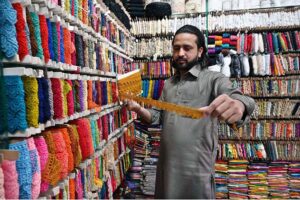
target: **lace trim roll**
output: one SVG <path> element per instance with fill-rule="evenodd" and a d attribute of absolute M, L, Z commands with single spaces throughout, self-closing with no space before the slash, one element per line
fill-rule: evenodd
<path fill-rule="evenodd" d="M 72 151 L 74 163 L 74 167 L 78 167 L 81 162 L 82 158 L 82 156 L 79 141 L 79 136 L 78 134 L 76 125 L 69 125 L 67 126 L 69 135 L 70 138 Z"/>
<path fill-rule="evenodd" d="M 16 161 L 14 161 L 4 160 L 1 166 L 3 170 L 4 178 L 4 179 L 5 199 L 18 199 L 19 197 L 19 190 L 18 175 L 16 167 Z"/>
<path fill-rule="evenodd" d="M 6 196 L 5 194 L 4 185 L 4 176 L 3 171 L 0 165 L 0 197 L 1 199 L 5 199 L 5 195 Z"/>
<path fill-rule="evenodd" d="M 0 3 L 0 25 L 1 29 L 0 36 L 0 52 L 2 52 L 6 58 L 11 58 L 16 55 L 18 51 L 18 47 L 16 31 L 15 25 L 17 21 L 17 14 L 15 10 L 13 8 L 9 0 L 2 0 Z"/>
<path fill-rule="evenodd" d="M 71 64 L 73 65 L 77 65 L 76 60 L 76 47 L 75 49 L 76 44 L 75 37 L 76 37 L 74 32 L 71 32 Z"/>
<path fill-rule="evenodd" d="M 102 105 L 107 105 L 108 103 L 107 86 L 105 81 L 102 81 L 101 84 L 101 99 Z"/>
<path fill-rule="evenodd" d="M 38 127 L 39 112 L 39 108 L 38 89 L 38 83 L 36 78 L 30 77 L 22 77 L 22 78 L 24 85 L 25 95 L 26 107 L 27 121 L 28 125 L 34 127 Z"/>
<path fill-rule="evenodd" d="M 52 35 L 53 47 L 53 60 L 57 62 L 59 61 L 59 53 L 60 55 L 59 48 L 59 40 L 58 36 L 59 36 L 57 28 L 56 22 L 50 22 L 51 24 Z"/>
<path fill-rule="evenodd" d="M 94 43 L 92 41 L 88 41 L 88 48 L 89 64 L 89 68 L 94 69 L 95 69 L 94 61 L 95 55 L 95 50 Z"/>
<path fill-rule="evenodd" d="M 112 102 L 112 96 L 111 93 L 112 95 L 112 91 L 111 82 L 109 81 L 107 81 L 107 104 L 111 104 Z"/>
<path fill-rule="evenodd" d="M 34 36 L 37 46 L 37 52 L 36 56 L 43 60 L 44 60 L 43 49 L 42 45 L 41 36 L 40 28 L 39 19 L 37 14 L 33 12 L 30 12 L 30 16 L 32 20 L 32 22 L 34 29 Z"/>
<path fill-rule="evenodd" d="M 66 151 L 66 145 L 64 140 L 63 135 L 61 131 L 55 129 L 51 131 L 55 147 L 55 152 L 56 156 L 59 161 L 61 165 L 61 174 L 60 179 L 65 179 L 68 174 L 68 154 Z"/>
<path fill-rule="evenodd" d="M 54 60 L 54 55 L 53 42 L 53 38 L 52 34 L 53 34 L 52 30 L 52 26 L 51 22 L 49 18 L 46 19 L 48 31 L 48 44 L 50 59 L 53 60 Z"/>
<path fill-rule="evenodd" d="M 26 140 L 19 142 L 11 144 L 9 144 L 9 149 L 14 150 L 18 150 L 19 152 L 19 157 L 17 161 L 16 162 L 16 168 L 18 173 L 19 193 L 19 199 L 31 199 L 31 194 L 32 178 L 32 174 L 31 163 L 30 154 L 28 148 Z"/>
<path fill-rule="evenodd" d="M 71 58 L 72 47 L 71 40 L 71 35 L 70 31 L 66 28 L 63 28 L 64 34 L 64 51 L 65 63 L 70 64 L 72 63 Z"/>
<path fill-rule="evenodd" d="M 34 140 L 36 147 L 38 153 L 40 158 L 40 164 L 41 174 L 43 174 L 45 170 L 48 159 L 49 154 L 48 151 L 47 145 L 44 138 L 41 136 L 37 136 L 39 137 L 35 137 Z M 49 187 L 49 183 L 47 182 L 42 178 L 41 179 L 41 192 L 45 192 L 47 191 Z"/>
<path fill-rule="evenodd" d="M 77 112 L 81 112 L 80 102 L 79 91 L 79 87 L 80 85 L 79 80 L 75 80 L 74 82 L 73 80 L 73 85 L 74 101 L 75 111 Z"/>
<path fill-rule="evenodd" d="M 15 27 L 16 27 L 17 35 L 18 47 L 19 45 L 18 52 L 20 60 L 24 60 L 22 59 L 27 55 L 29 55 L 29 53 L 27 41 L 25 27 L 25 20 L 23 16 L 23 8 L 21 4 L 19 3 L 16 3 L 12 4 L 12 5 L 15 10 L 16 10 L 17 14 L 17 21 Z"/>
<path fill-rule="evenodd" d="M 65 80 L 61 80 L 61 84 L 63 88 L 63 96 L 62 94 L 63 98 L 63 111 L 64 117 L 67 116 L 68 116 L 68 107 L 67 94 L 71 91 L 71 87 L 70 86 Z"/>
<path fill-rule="evenodd" d="M 94 149 L 96 149 L 99 143 L 99 140 L 97 136 L 96 127 L 95 121 L 90 119 L 90 124 L 92 136 L 92 141 Z"/>
<path fill-rule="evenodd" d="M 76 192 L 76 198 L 79 199 L 83 199 L 83 185 L 81 179 L 81 173 L 78 169 L 77 174 L 75 182 L 76 180 L 76 190 L 75 188 Z"/>
<path fill-rule="evenodd" d="M 49 41 L 48 28 L 46 18 L 44 15 L 39 15 L 40 30 L 41 34 L 42 46 L 43 52 L 45 63 L 47 63 L 49 61 L 50 57 L 49 47 L 49 43 L 48 39 Z"/>
<path fill-rule="evenodd" d="M 21 77 L 17 76 L 5 76 L 3 80 L 4 80 L 4 87 L 6 88 L 10 88 L 5 90 L 5 95 L 7 107 L 7 119 L 2 119 L 6 121 L 7 121 L 7 130 L 4 130 L 5 127 L 2 125 L 5 123 L 0 123 L 0 130 L 1 132 L 6 131 L 10 131 L 8 132 L 13 133 L 18 130 L 24 131 L 28 126 L 26 119 L 26 110 L 25 99 L 24 86 Z"/>
<path fill-rule="evenodd" d="M 51 83 L 53 95 L 54 114 L 54 119 L 59 119 L 63 118 L 63 96 L 62 89 L 61 80 L 57 78 L 51 78 Z"/>
<path fill-rule="evenodd" d="M 70 199 L 76 199 L 76 192 L 75 194 L 76 189 L 75 191 L 76 187 L 75 178 L 74 179 L 70 178 L 69 181 L 69 195 Z"/>
<path fill-rule="evenodd" d="M 84 81 L 80 80 L 77 82 L 79 83 L 78 92 L 78 101 L 80 105 L 80 110 L 81 112 L 84 111 L 84 87 L 83 82 Z"/>
<path fill-rule="evenodd" d="M 62 26 L 60 26 L 59 28 L 60 32 L 59 30 L 60 34 L 60 38 L 59 42 L 60 48 L 60 62 L 65 63 L 65 49 L 64 42 L 65 38 L 64 34 L 64 30 Z"/>
<path fill-rule="evenodd" d="M 43 102 L 44 108 L 43 106 L 44 118 L 44 122 L 46 122 L 51 119 L 51 110 L 50 99 L 49 86 L 49 82 L 48 82 L 49 80 L 44 78 L 40 78 L 39 81 L 41 82 L 41 86 L 42 88 L 44 98 Z M 50 88 L 51 90 L 51 85 Z"/>
<path fill-rule="evenodd" d="M 71 145 L 71 141 L 69 136 L 68 129 L 66 128 L 62 128 L 60 129 L 59 129 L 62 133 L 64 141 L 66 146 L 66 147 L 65 151 L 66 149 L 68 156 L 68 173 L 71 173 L 73 171 L 74 167 L 74 159 L 72 150 Z"/>
<path fill-rule="evenodd" d="M 36 199 L 39 197 L 41 184 L 41 175 L 40 162 L 40 158 L 35 145 L 34 140 L 33 138 L 29 138 L 28 140 L 27 138 L 27 143 L 30 156 L 31 163 L 32 181 L 32 193 L 31 197 L 32 199 Z"/>
<path fill-rule="evenodd" d="M 101 117 L 102 126 L 103 138 L 103 139 L 107 141 L 108 140 L 109 128 L 108 119 L 108 115 L 105 115 Z"/>
<path fill-rule="evenodd" d="M 93 81 L 89 80 L 87 82 L 88 92 L 87 99 L 88 105 L 88 109 L 91 109 L 99 107 L 100 106 L 96 104 L 93 100 Z"/>
<path fill-rule="evenodd" d="M 103 139 L 103 131 L 102 124 L 102 120 L 100 117 L 97 121 L 97 125 L 99 132 L 99 140 L 102 141 Z"/>
<path fill-rule="evenodd" d="M 88 119 L 81 119 L 74 121 L 74 123 L 77 127 L 77 129 L 79 137 L 79 141 L 83 160 L 87 159 L 89 156 L 93 154 L 94 150 L 92 142 L 91 133 L 91 128 Z"/>
<path fill-rule="evenodd" d="M 83 96 L 84 110 L 82 111 L 88 110 L 88 92 L 87 88 L 88 90 L 87 85 L 87 81 L 82 81 L 83 85 Z"/>
<path fill-rule="evenodd" d="M 61 51 L 61 41 L 62 43 L 61 36 L 62 36 L 61 31 L 61 27 L 59 22 L 56 22 L 55 26 L 56 24 L 57 38 L 57 56 L 58 62 L 62 62 L 61 59 L 61 54 L 62 56 Z"/>
<path fill-rule="evenodd" d="M 45 123 L 46 121 L 45 122 L 44 112 L 45 108 L 44 107 L 44 103 L 45 99 L 43 90 L 42 81 L 41 79 L 37 79 L 38 83 L 38 91 L 39 107 L 39 123 Z"/>
<path fill-rule="evenodd" d="M 67 115 L 70 116 L 74 114 L 74 103 L 73 88 L 72 86 L 73 84 L 71 80 L 65 80 L 66 84 L 68 84 L 67 88 L 69 88 L 69 92 L 67 94 L 67 108 L 68 112 Z"/>
<path fill-rule="evenodd" d="M 30 15 L 30 13 L 27 7 L 26 10 L 26 19 L 29 31 L 29 35 L 31 48 L 31 54 L 32 56 L 36 56 L 38 51 L 37 48 L 38 48 L 37 45 L 37 41 L 35 39 L 34 31 L 34 27 L 32 19 Z"/>
<path fill-rule="evenodd" d="M 51 79 L 47 79 L 48 87 L 48 92 L 49 96 L 48 100 L 49 98 L 50 112 L 50 119 L 53 119 L 54 115 L 54 107 L 53 102 L 54 104 L 53 100 L 53 96 L 52 85 Z M 46 93 L 47 93 L 46 89 L 45 92 Z"/>
<path fill-rule="evenodd" d="M 82 14 L 82 21 L 84 24 L 88 24 L 88 15 L 87 10 L 88 12 L 88 1 L 86 0 L 82 0 L 82 7 L 83 5 Z"/>
<path fill-rule="evenodd" d="M 98 81 L 97 80 L 96 85 L 97 94 L 95 102 L 99 105 L 101 106 L 102 104 L 102 97 L 101 99 L 102 95 L 101 87 L 101 83 L 102 82 Z"/>
<path fill-rule="evenodd" d="M 89 69 L 89 63 L 88 48 L 88 40 L 83 40 L 83 52 L 84 56 L 83 54 L 84 62 L 84 67 L 88 67 Z"/>
<path fill-rule="evenodd" d="M 30 32 L 28 24 L 28 21 L 25 25 L 25 30 L 27 43 L 27 47 L 28 49 L 29 55 L 32 55 L 31 43 L 30 36 Z"/>
<path fill-rule="evenodd" d="M 82 36 L 81 36 L 77 34 L 75 36 L 75 40 L 76 54 L 76 58 L 77 58 L 76 62 L 78 66 L 84 67 L 84 59 L 83 44 L 83 40 Z"/>

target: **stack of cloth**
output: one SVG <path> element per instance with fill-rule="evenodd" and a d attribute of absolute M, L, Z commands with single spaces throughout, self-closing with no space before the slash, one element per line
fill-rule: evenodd
<path fill-rule="evenodd" d="M 148 145 L 148 135 L 139 130 L 135 130 L 135 141 L 133 155 L 133 161 L 132 165 L 128 171 L 126 178 L 126 184 L 129 189 L 129 192 L 128 192 L 131 196 L 128 198 L 144 198 L 144 196 L 141 188 L 141 184 L 143 180 L 143 174 L 142 176 L 143 168 L 143 163 L 145 158 L 149 156 L 149 150 L 148 152 L 146 148 Z"/>
<path fill-rule="evenodd" d="M 269 194 L 268 187 L 267 175 L 268 171 L 268 167 L 267 163 L 260 161 L 256 162 L 252 162 L 248 167 L 248 171 L 249 191 L 249 198 L 252 199 L 267 199 Z"/>
<path fill-rule="evenodd" d="M 289 175 L 289 182 L 290 194 L 290 198 L 294 199 L 298 198 L 299 200 L 300 196 L 300 162 L 291 162 L 289 165 L 288 173 Z"/>
<path fill-rule="evenodd" d="M 229 198 L 232 199 L 248 199 L 248 181 L 247 174 L 248 160 L 230 160 L 229 163 L 228 172 L 229 176 L 228 180 Z"/>
<path fill-rule="evenodd" d="M 269 164 L 268 175 L 267 177 L 269 185 L 269 189 L 270 197 L 272 198 L 285 199 L 289 199 L 289 190 L 288 171 L 288 164 L 290 163 L 283 161 L 274 161 Z"/>
<path fill-rule="evenodd" d="M 161 130 L 162 132 L 161 126 L 151 125 L 152 126 L 146 125 L 136 120 L 135 122 L 136 132 L 136 136 L 137 142 L 139 142 L 142 146 L 135 147 L 135 157 L 142 159 L 142 169 L 141 174 L 140 181 L 141 195 L 135 195 L 136 198 L 153 198 L 154 196 L 155 188 L 156 172 L 159 153 Z M 141 137 L 144 144 L 141 143 Z"/>
<path fill-rule="evenodd" d="M 154 158 L 150 157 L 144 159 L 144 164 L 142 174 L 143 174 L 143 178 L 141 186 L 142 191 L 144 195 L 150 196 L 154 196 L 155 189 L 156 173 L 158 158 Z"/>
<path fill-rule="evenodd" d="M 228 187 L 227 183 L 228 179 L 228 165 L 227 161 L 219 160 L 217 160 L 215 166 L 215 174 L 216 192 L 216 199 L 228 199 Z"/>
<path fill-rule="evenodd" d="M 213 54 L 218 54 L 224 49 L 232 49 L 236 50 L 238 41 L 238 37 L 235 35 L 234 35 L 227 33 L 223 33 L 221 37 L 221 35 L 212 35 L 208 36 L 208 54 L 212 55 Z"/>

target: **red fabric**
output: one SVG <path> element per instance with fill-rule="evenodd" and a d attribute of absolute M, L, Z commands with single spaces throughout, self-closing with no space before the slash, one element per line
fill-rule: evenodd
<path fill-rule="evenodd" d="M 54 113 L 54 119 L 59 119 L 63 118 L 63 100 L 62 87 L 60 79 L 56 78 L 51 78 L 51 84 L 53 93 L 53 97 Z"/>
<path fill-rule="evenodd" d="M 73 122 L 76 124 L 79 137 L 79 141 L 82 154 L 82 160 L 84 160 L 91 156 L 94 152 L 91 129 L 89 120 L 85 118 L 83 118 L 75 121 Z"/>
<path fill-rule="evenodd" d="M 21 4 L 19 3 L 15 3 L 13 4 L 12 5 L 15 10 L 16 10 L 17 14 L 17 21 L 15 25 L 17 34 L 18 48 L 18 53 L 21 61 L 22 60 L 23 60 L 25 56 L 29 54 L 28 46 L 26 37 L 25 26 L 25 20 L 23 17 L 23 9 Z"/>
<path fill-rule="evenodd" d="M 49 61 L 50 57 L 49 49 L 48 44 L 48 28 L 45 16 L 41 15 L 39 15 L 40 28 L 42 44 L 43 49 L 44 59 L 46 63 Z"/>
<path fill-rule="evenodd" d="M 74 114 L 74 101 L 73 94 L 73 90 L 71 89 L 67 95 L 67 99 L 68 111 L 68 116 L 70 116 Z M 66 81 L 70 86 L 72 89 L 73 84 L 71 80 L 66 80 Z"/>

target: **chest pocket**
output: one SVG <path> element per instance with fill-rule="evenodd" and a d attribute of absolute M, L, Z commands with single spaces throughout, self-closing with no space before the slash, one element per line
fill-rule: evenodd
<path fill-rule="evenodd" d="M 208 105 L 209 97 L 210 99 L 210 95 L 209 93 L 210 89 L 205 81 L 206 80 L 194 79 L 196 80 L 189 81 L 185 81 L 183 84 L 178 86 L 178 92 L 180 93 L 179 104 L 191 107 L 195 107 L 199 108 Z"/>

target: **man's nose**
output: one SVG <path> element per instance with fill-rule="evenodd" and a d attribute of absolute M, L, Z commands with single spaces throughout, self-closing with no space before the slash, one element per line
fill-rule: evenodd
<path fill-rule="evenodd" d="M 185 55 L 185 52 L 183 48 L 180 48 L 179 52 L 179 56 L 181 56 L 181 57 Z"/>

